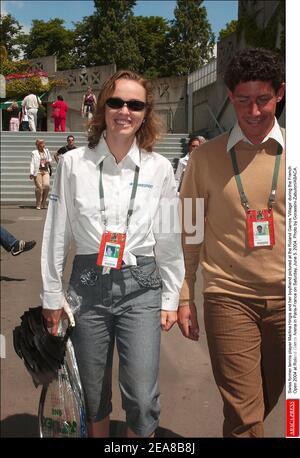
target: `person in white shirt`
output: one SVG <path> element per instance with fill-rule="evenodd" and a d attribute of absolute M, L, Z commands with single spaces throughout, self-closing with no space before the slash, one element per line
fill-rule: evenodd
<path fill-rule="evenodd" d="M 36 139 L 36 145 L 37 149 L 32 151 L 31 156 L 30 169 L 30 173 L 29 178 L 34 180 L 35 185 L 36 205 L 36 210 L 46 209 L 46 203 L 49 191 L 50 185 L 50 174 L 52 157 L 49 151 L 45 146 L 45 143 L 43 139 Z"/>
<path fill-rule="evenodd" d="M 204 137 L 200 136 L 200 137 L 191 137 L 188 143 L 188 152 L 183 158 L 179 159 L 179 160 L 175 174 L 175 180 L 178 192 L 180 191 L 180 189 L 184 174 L 190 155 L 190 154 L 194 149 L 198 147 L 203 143 L 205 143 L 206 139 Z"/>
<path fill-rule="evenodd" d="M 107 437 L 109 433 L 109 416 L 112 410 L 111 399 L 111 386 L 113 351 L 115 341 L 119 355 L 119 381 L 123 407 L 126 412 L 128 437 L 147 437 L 153 435 L 159 421 L 160 412 L 158 378 L 161 329 L 167 331 L 176 323 L 179 294 L 183 282 L 184 268 L 178 214 L 177 192 L 171 162 L 153 151 L 153 146 L 159 137 L 159 122 L 153 110 L 153 95 L 149 81 L 132 72 L 124 70 L 116 73 L 105 82 L 98 98 L 96 112 L 89 125 L 88 145 L 65 153 L 58 164 L 45 225 L 42 248 L 43 312 L 52 333 L 56 334 L 65 299 L 71 304 L 77 304 L 76 323 L 72 338 L 86 401 L 89 437 Z M 72 237 L 76 248 L 69 288 L 65 296 L 62 285 L 62 276 Z"/>
<path fill-rule="evenodd" d="M 22 102 L 22 108 L 24 113 L 25 113 L 25 109 L 28 117 L 30 131 L 36 132 L 37 122 L 37 115 L 38 109 L 39 107 L 42 103 L 39 97 L 34 94 L 30 94 L 25 97 L 24 98 Z"/>

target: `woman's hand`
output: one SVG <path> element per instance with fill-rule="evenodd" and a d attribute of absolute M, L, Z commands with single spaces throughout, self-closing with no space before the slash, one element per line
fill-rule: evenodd
<path fill-rule="evenodd" d="M 64 309 L 63 308 L 55 310 L 45 309 L 42 310 L 42 313 L 47 323 L 47 327 L 49 331 L 52 335 L 57 335 L 59 323 L 63 316 Z"/>
<path fill-rule="evenodd" d="M 161 326 L 162 330 L 167 331 L 169 331 L 176 322 L 177 320 L 177 311 L 170 311 L 162 310 L 161 313 Z"/>
<path fill-rule="evenodd" d="M 29 177 L 31 181 L 34 177 L 34 175 L 31 175 Z"/>

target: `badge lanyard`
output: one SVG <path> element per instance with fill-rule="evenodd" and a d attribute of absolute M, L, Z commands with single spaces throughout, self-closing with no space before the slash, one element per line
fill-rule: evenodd
<path fill-rule="evenodd" d="M 136 166 L 135 171 L 134 178 L 130 200 L 129 206 L 127 214 L 125 230 L 125 234 L 127 232 L 131 216 L 132 216 L 138 183 L 138 179 L 140 167 Z M 103 160 L 100 164 L 100 176 L 99 185 L 100 207 L 100 212 L 103 222 L 104 226 L 104 230 L 106 231 L 107 225 L 107 219 L 105 211 L 104 193 L 103 184 Z"/>
<path fill-rule="evenodd" d="M 249 245 L 251 248 L 259 246 L 271 246 L 275 244 L 274 228 L 273 213 L 272 208 L 276 201 L 276 195 L 279 171 L 282 152 L 282 148 L 280 144 L 278 145 L 272 181 L 271 193 L 270 193 L 268 201 L 268 208 L 260 210 L 250 210 L 249 202 L 244 190 L 241 179 L 237 162 L 236 154 L 234 146 L 231 148 L 230 153 L 235 176 L 235 178 L 241 201 L 243 207 L 247 213 L 248 239 Z"/>
<path fill-rule="evenodd" d="M 137 190 L 140 167 L 136 166 L 129 205 L 126 219 L 125 230 L 123 233 L 117 233 L 108 231 L 107 228 L 108 222 L 105 210 L 104 192 L 103 185 L 103 160 L 100 164 L 99 190 L 100 202 L 100 213 L 104 226 L 104 231 L 101 239 L 97 261 L 97 265 L 105 266 L 103 273 L 108 273 L 111 268 L 121 269 L 122 261 L 126 240 L 126 235 L 129 225 L 130 219 L 133 213 L 135 199 Z"/>

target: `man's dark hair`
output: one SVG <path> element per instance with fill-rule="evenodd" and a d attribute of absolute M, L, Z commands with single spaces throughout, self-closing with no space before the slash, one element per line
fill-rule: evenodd
<path fill-rule="evenodd" d="M 74 138 L 72 139 L 75 140 L 73 135 L 68 135 L 67 138 L 67 142 L 70 138 Z"/>
<path fill-rule="evenodd" d="M 233 56 L 226 69 L 224 79 L 226 85 L 232 92 L 239 83 L 251 81 L 270 81 L 276 93 L 285 80 L 284 69 L 284 63 L 282 57 L 277 53 L 270 50 L 259 48 L 252 48 L 239 51 Z"/>
<path fill-rule="evenodd" d="M 63 97 L 60 95 L 58 95 L 57 98 L 58 100 L 63 101 Z"/>
<path fill-rule="evenodd" d="M 188 146 L 192 146 L 191 145 L 195 140 L 199 142 L 200 145 L 200 139 L 199 138 L 195 136 L 196 137 L 191 137 L 188 143 Z"/>

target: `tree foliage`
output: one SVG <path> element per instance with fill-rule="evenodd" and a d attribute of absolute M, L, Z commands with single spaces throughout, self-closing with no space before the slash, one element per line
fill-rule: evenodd
<path fill-rule="evenodd" d="M 268 49 L 276 50 L 285 56 L 285 38 L 286 34 L 285 29 L 285 0 L 279 0 L 275 9 L 267 24 L 262 27 L 257 24 L 256 17 L 258 15 L 258 11 L 254 12 L 249 12 L 246 6 L 242 7 L 240 16 L 237 22 L 237 34 L 239 39 L 243 36 L 248 46 L 260 47 Z M 279 41 L 278 38 L 278 27 L 281 27 Z"/>
<path fill-rule="evenodd" d="M 23 79 L 18 79 L 10 81 L 6 84 L 6 96 L 10 98 L 15 97 L 19 98 L 31 93 L 36 94 L 40 94 L 46 92 L 50 92 L 53 88 L 64 87 L 67 82 L 61 79 L 51 78 L 48 79 L 48 82 L 44 82 L 41 78 L 33 76 L 29 78 Z"/>
<path fill-rule="evenodd" d="M 209 61 L 212 55 L 215 38 L 207 18 L 207 12 L 202 0 L 177 0 L 177 5 L 174 12 L 175 19 L 171 23 L 171 30 L 169 36 L 168 42 L 169 64 L 168 73 L 174 75 L 185 75 L 195 70 Z"/>
<path fill-rule="evenodd" d="M 238 22 L 237 20 L 233 20 L 228 23 L 226 23 L 226 27 L 225 28 L 220 30 L 219 32 L 218 41 L 219 41 L 225 38 L 231 34 L 235 32 L 236 32 L 237 28 Z"/>
<path fill-rule="evenodd" d="M 82 22 L 76 23 L 75 33 L 76 37 L 76 52 L 81 63 L 87 66 L 100 65 L 115 63 L 118 68 L 127 68 L 133 70 L 138 70 L 143 63 L 143 59 L 139 51 L 136 41 L 132 35 L 133 23 L 133 14 L 132 9 L 136 2 L 135 0 L 94 0 L 95 11 L 93 15 L 85 18 Z"/>
<path fill-rule="evenodd" d="M 169 22 L 163 18 L 158 16 L 152 16 L 148 17 L 142 16 L 135 16 L 132 21 L 132 32 L 138 47 L 139 52 L 143 59 L 143 61 L 138 69 L 139 73 L 143 74 L 146 78 L 154 78 L 163 76 L 166 62 L 168 58 L 166 51 L 166 42 L 167 36 L 170 31 Z"/>
<path fill-rule="evenodd" d="M 23 27 L 19 23 L 10 13 L 6 15 L 0 15 L 0 40 L 1 46 L 5 47 L 7 51 L 9 57 L 11 58 L 18 59 L 20 51 L 18 46 L 22 40 L 23 35 L 21 31 Z"/>
<path fill-rule="evenodd" d="M 72 68 L 75 66 L 75 59 L 73 54 L 74 42 L 74 32 L 65 28 L 63 19 L 55 18 L 48 21 L 38 20 L 33 20 L 30 34 L 26 35 L 23 45 L 24 56 L 28 59 L 53 55 L 57 55 L 57 62 L 58 70 L 62 70 Z"/>
<path fill-rule="evenodd" d="M 62 70 L 84 66 L 89 67 L 114 63 L 118 69 L 127 68 L 139 72 L 149 78 L 167 76 L 186 75 L 207 62 L 211 58 L 214 42 L 214 36 L 207 18 L 207 13 L 202 0 L 178 0 L 174 13 L 175 17 L 174 21 L 168 21 L 159 16 L 133 16 L 133 9 L 137 0 L 94 0 L 94 14 L 84 17 L 82 21 L 74 23 L 74 30 L 66 30 L 63 19 L 55 18 L 48 21 L 38 20 L 33 20 L 29 35 L 22 35 L 22 50 L 26 59 L 38 58 L 53 55 L 57 55 L 58 70 Z M 5 23 L 6 30 L 11 30 L 10 34 L 3 31 L 4 42 L 11 44 L 12 30 L 17 37 L 21 27 L 12 17 L 9 23 Z"/>

